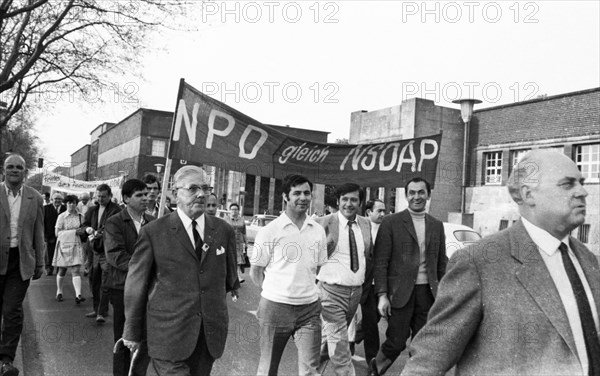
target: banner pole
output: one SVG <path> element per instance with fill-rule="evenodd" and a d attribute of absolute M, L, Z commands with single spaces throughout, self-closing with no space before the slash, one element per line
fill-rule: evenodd
<path fill-rule="evenodd" d="M 172 125 L 170 135 L 166 161 L 165 165 L 165 169 L 162 181 L 161 195 L 159 203 L 159 208 L 157 217 L 160 218 L 164 211 L 166 200 L 166 196 L 168 188 L 169 180 L 170 173 L 172 165 L 171 151 L 171 146 L 173 138 L 174 129 L 177 116 L 178 106 L 179 108 L 179 102 L 182 97 L 185 83 L 185 79 L 181 77 L 180 81 L 176 103 L 172 121 Z"/>

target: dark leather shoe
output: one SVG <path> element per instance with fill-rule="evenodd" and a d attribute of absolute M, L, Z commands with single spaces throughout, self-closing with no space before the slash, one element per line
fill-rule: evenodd
<path fill-rule="evenodd" d="M 63 295 L 60 293 L 56 295 L 56 299 L 58 302 L 62 302 L 63 300 Z"/>
<path fill-rule="evenodd" d="M 0 370 L 0 375 L 3 376 L 17 376 L 19 375 L 19 371 L 16 367 L 12 365 L 12 362 L 4 362 L 1 367 Z"/>
<path fill-rule="evenodd" d="M 352 356 L 354 356 L 355 352 L 355 342 L 349 342 L 349 346 L 350 350 Z"/>
<path fill-rule="evenodd" d="M 85 301 L 86 299 L 81 295 L 80 295 L 75 298 L 75 300 L 76 304 L 80 304 L 80 303 Z"/>
<path fill-rule="evenodd" d="M 380 376 L 380 375 L 377 369 L 376 360 L 374 357 L 369 364 L 369 371 L 368 376 Z"/>

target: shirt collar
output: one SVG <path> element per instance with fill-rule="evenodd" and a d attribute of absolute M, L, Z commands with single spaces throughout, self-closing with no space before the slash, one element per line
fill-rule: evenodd
<path fill-rule="evenodd" d="M 12 190 L 8 187 L 6 183 L 3 183 L 4 186 L 7 194 L 7 196 L 11 196 Z M 17 196 L 22 196 L 23 189 L 23 185 L 21 185 L 21 186 L 17 192 Z"/>
<path fill-rule="evenodd" d="M 284 222 L 283 227 L 290 225 L 296 226 L 289 216 L 284 212 L 278 217 Z M 305 214 L 305 217 L 302 228 L 303 227 L 307 225 L 313 226 L 317 223 L 309 216 Z"/>
<path fill-rule="evenodd" d="M 350 221 L 339 211 L 337 212 L 339 223 L 343 225 L 341 226 L 347 226 Z M 358 223 L 358 215 L 356 215 L 354 221 L 357 225 Z"/>
<path fill-rule="evenodd" d="M 549 256 L 553 256 L 558 249 L 562 241 L 557 239 L 549 233 L 541 228 L 535 225 L 523 217 L 521 217 L 524 226 L 527 232 L 531 238 L 538 247 L 541 250 Z M 569 237 L 567 234 L 562 240 L 563 243 L 569 247 Z"/>
<path fill-rule="evenodd" d="M 189 217 L 178 207 L 177 209 L 177 213 L 183 224 L 186 229 L 192 225 L 192 219 Z M 204 228 L 205 217 L 203 212 L 201 216 L 196 219 L 198 229 Z"/>

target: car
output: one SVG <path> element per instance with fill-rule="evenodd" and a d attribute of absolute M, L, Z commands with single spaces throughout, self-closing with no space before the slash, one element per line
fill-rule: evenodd
<path fill-rule="evenodd" d="M 445 222 L 443 222 L 446 241 L 446 254 L 449 259 L 456 251 L 476 242 L 481 239 L 481 235 L 470 227 L 465 225 Z"/>
<path fill-rule="evenodd" d="M 261 214 L 262 215 L 256 215 L 251 218 L 247 223 L 246 230 L 246 238 L 249 243 L 254 243 L 258 230 L 277 218 L 278 216 Z"/>

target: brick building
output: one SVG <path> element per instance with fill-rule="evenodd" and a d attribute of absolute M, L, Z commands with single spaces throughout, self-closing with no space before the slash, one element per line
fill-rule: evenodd
<path fill-rule="evenodd" d="M 572 234 L 586 243 L 596 254 L 600 255 L 600 184 L 599 180 L 600 162 L 600 88 L 585 90 L 505 105 L 475 110 L 471 121 L 467 157 L 467 182 L 464 213 L 461 212 L 462 163 L 464 126 L 460 117 L 460 110 L 435 105 L 432 101 L 418 98 L 406 100 L 401 105 L 374 111 L 360 111 L 352 113 L 350 136 L 350 143 L 385 141 L 425 136 L 443 132 L 440 155 L 433 194 L 429 206 L 430 213 L 445 221 L 464 223 L 474 228 L 483 235 L 488 235 L 511 225 L 519 218 L 517 207 L 509 196 L 506 183 L 513 166 L 526 151 L 536 148 L 551 148 L 570 157 L 576 162 L 586 178 L 587 201 L 588 205 L 586 223 Z M 403 190 L 396 190 L 396 198 L 390 190 L 384 193 L 371 188 L 371 196 L 380 196 L 398 211 L 406 207 Z"/>
<path fill-rule="evenodd" d="M 71 154 L 71 165 L 69 176 L 76 179 L 90 181 L 107 179 L 124 175 L 128 178 L 141 178 L 149 173 L 163 178 L 164 169 L 159 175 L 156 165 L 165 165 L 173 113 L 164 111 L 140 108 L 118 123 L 102 123 L 90 132 L 90 142 Z M 267 212 L 278 212 L 281 208 L 281 181 L 207 166 L 205 168 L 211 177 L 216 196 L 223 199 L 222 206 L 226 207 L 233 202 L 244 204 L 244 215 Z M 273 128 L 288 135 L 318 142 L 327 142 L 328 132 L 316 131 L 297 128 L 268 125 Z M 182 160 L 173 160 L 169 182 L 171 184 L 173 175 L 177 170 L 189 162 Z M 324 192 L 324 186 L 319 186 L 315 192 Z M 322 208 L 322 201 L 318 207 Z"/>

